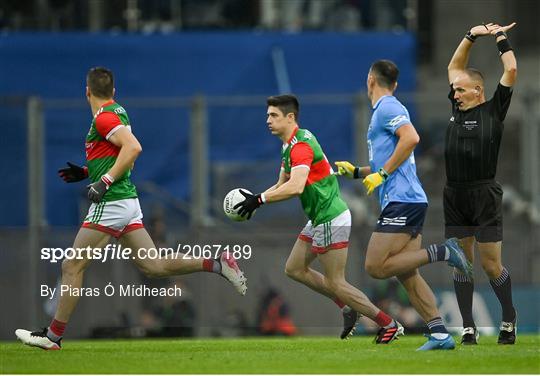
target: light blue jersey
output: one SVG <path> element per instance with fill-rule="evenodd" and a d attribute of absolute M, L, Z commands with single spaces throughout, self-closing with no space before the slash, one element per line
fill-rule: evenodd
<path fill-rule="evenodd" d="M 367 134 L 370 167 L 372 172 L 375 172 L 382 168 L 394 152 L 399 139 L 395 132 L 402 126 L 408 124 L 412 124 L 407 109 L 393 96 L 385 95 L 376 102 Z M 389 202 L 416 203 L 427 203 L 427 197 L 416 174 L 416 166 L 413 152 L 408 159 L 401 164 L 378 189 L 380 205 L 383 210 Z"/>

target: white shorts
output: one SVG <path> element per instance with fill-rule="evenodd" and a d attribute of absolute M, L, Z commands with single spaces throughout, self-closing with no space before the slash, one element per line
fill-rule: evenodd
<path fill-rule="evenodd" d="M 330 221 L 314 227 L 313 226 L 310 220 L 303 229 L 298 238 L 307 242 L 312 243 L 312 253 L 322 254 L 325 253 L 329 250 L 336 249 L 342 249 L 348 247 L 351 228 L 351 214 L 349 210 L 346 210 L 335 218 Z"/>
<path fill-rule="evenodd" d="M 119 238 L 126 233 L 140 228 L 144 228 L 142 221 L 143 215 L 138 198 L 131 198 L 107 202 L 92 203 L 90 207 L 87 215 L 81 227 L 94 229 L 103 232 L 107 233 L 117 238 Z"/>

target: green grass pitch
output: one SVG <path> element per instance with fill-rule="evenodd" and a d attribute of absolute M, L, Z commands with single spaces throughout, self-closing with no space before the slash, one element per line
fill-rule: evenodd
<path fill-rule="evenodd" d="M 371 373 L 399 374 L 420 373 L 438 374 L 450 373 L 535 374 L 540 373 L 540 335 L 518 335 L 518 344 L 511 346 L 496 345 L 496 337 L 481 336 L 479 346 L 459 346 L 453 351 L 414 352 L 425 340 L 420 336 L 405 336 L 390 345 L 373 345 L 371 337 L 356 337 L 347 341 L 326 337 L 214 339 L 174 340 L 66 340 L 62 351 L 45 351 L 13 342 L 0 342 L 0 373 L 46 373 L 51 374 L 66 373 L 75 374 L 80 373 L 155 374 L 176 373 L 205 374 L 281 373 L 310 374 Z"/>

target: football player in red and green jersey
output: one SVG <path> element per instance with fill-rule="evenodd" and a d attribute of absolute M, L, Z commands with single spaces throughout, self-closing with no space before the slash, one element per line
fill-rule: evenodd
<path fill-rule="evenodd" d="M 294 95 L 281 95 L 267 98 L 267 123 L 271 133 L 283 141 L 282 154 L 282 164 L 278 182 L 263 193 L 252 195 L 245 191 L 240 191 L 247 198 L 235 206 L 241 216 L 245 216 L 249 219 L 255 209 L 266 203 L 279 202 L 299 195 L 304 211 L 309 220 L 299 236 L 286 263 L 285 272 L 289 277 L 330 298 L 342 309 L 344 320 L 344 328 L 340 338 L 348 338 L 353 332 L 360 313 L 378 323 L 384 335 L 377 336 L 377 343 L 389 343 L 403 333 L 403 326 L 375 306 L 366 295 L 346 281 L 345 273 L 351 224 L 351 215 L 346 203 L 342 200 L 337 179 L 315 136 L 308 130 L 299 128 L 298 123 L 299 103 Z M 309 266 L 316 257 L 324 267 L 324 275 Z"/>
<path fill-rule="evenodd" d="M 150 254 L 143 252 L 157 248 L 142 224 L 143 215 L 138 201 L 136 189 L 129 177 L 135 161 L 142 150 L 140 143 L 133 134 L 126 111 L 113 99 L 114 91 L 114 82 L 112 72 L 105 68 L 97 67 L 90 70 L 87 76 L 86 95 L 92 111 L 93 119 L 86 140 L 87 166 L 83 167 L 68 163 L 68 167 L 59 171 L 60 176 L 67 182 L 76 182 L 89 178 L 91 182 L 88 186 L 88 197 L 92 204 L 74 242 L 73 249 L 101 249 L 108 244 L 112 236 L 116 237 L 124 249 L 131 248 L 133 260 L 138 268 L 149 277 L 162 277 L 206 271 L 219 274 L 229 280 L 241 295 L 245 295 L 247 288 L 247 281 L 230 252 L 224 252 L 216 259 L 189 258 L 179 253 L 176 258 L 148 258 Z M 48 350 L 61 350 L 61 340 L 68 321 L 78 302 L 83 281 L 84 272 L 91 262 L 91 258 L 86 254 L 88 258 L 80 259 L 64 259 L 62 266 L 62 285 L 70 286 L 69 292 L 58 295 L 58 304 L 54 318 L 48 328 L 33 332 L 23 329 L 16 329 L 15 334 L 24 344 Z"/>

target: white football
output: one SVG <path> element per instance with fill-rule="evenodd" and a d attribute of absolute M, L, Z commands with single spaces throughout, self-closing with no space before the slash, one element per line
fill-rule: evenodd
<path fill-rule="evenodd" d="M 233 209 L 235 205 L 245 200 L 245 196 L 239 190 L 252 194 L 249 190 L 242 188 L 237 188 L 232 190 L 225 196 L 223 204 L 224 214 L 225 212 L 226 216 L 232 220 L 240 222 L 240 221 L 244 221 L 247 219 L 247 215 L 243 217 L 238 214 L 237 209 Z"/>

